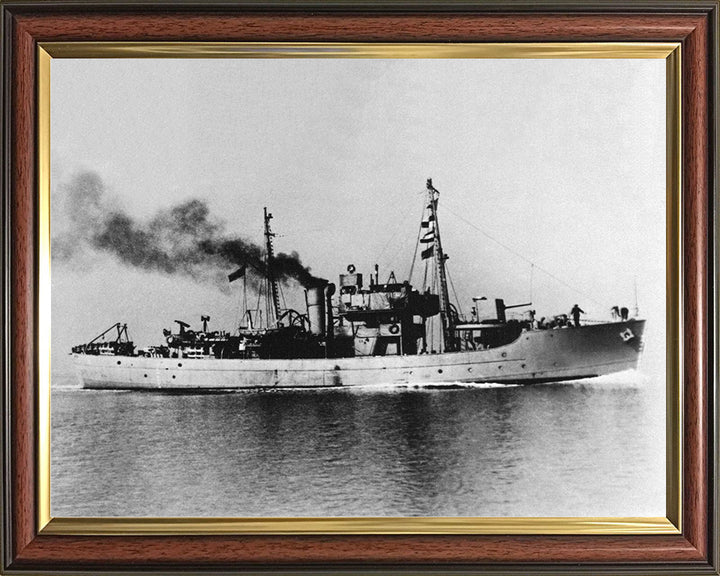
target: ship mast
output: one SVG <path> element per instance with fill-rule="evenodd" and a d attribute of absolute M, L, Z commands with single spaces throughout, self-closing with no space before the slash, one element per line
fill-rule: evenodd
<path fill-rule="evenodd" d="M 264 211 L 264 233 L 266 242 L 267 264 L 267 282 L 272 301 L 275 323 L 280 315 L 280 309 L 277 280 L 274 275 L 273 262 L 274 259 L 273 244 L 272 238 L 276 235 L 271 231 L 270 224 L 272 217 L 265 206 Z"/>
<path fill-rule="evenodd" d="M 639 317 L 639 307 L 638 300 L 637 281 L 637 277 L 635 277 L 634 280 L 634 292 L 635 302 L 634 313 L 634 317 L 637 318 Z"/>
<path fill-rule="evenodd" d="M 432 185 L 432 179 L 428 179 L 427 183 L 428 197 L 429 201 L 428 205 L 434 222 L 434 251 L 439 283 L 440 313 L 443 331 L 443 351 L 454 350 L 453 326 L 451 321 L 449 296 L 445 263 L 448 257 L 444 253 L 442 247 L 437 212 L 437 205 L 439 193 Z"/>

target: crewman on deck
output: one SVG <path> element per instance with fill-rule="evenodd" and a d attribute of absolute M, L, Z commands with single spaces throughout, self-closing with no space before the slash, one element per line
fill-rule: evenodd
<path fill-rule="evenodd" d="M 580 327 L 580 314 L 584 314 L 585 312 L 577 305 L 579 304 L 575 304 L 572 309 L 571 311 L 571 315 L 572 315 L 575 327 Z"/>

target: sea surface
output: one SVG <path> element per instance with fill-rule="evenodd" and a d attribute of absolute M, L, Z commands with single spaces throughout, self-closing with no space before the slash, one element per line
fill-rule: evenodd
<path fill-rule="evenodd" d="M 665 516 L 665 396 L 663 379 L 630 372 L 577 382 L 526 386 L 475 385 L 448 389 L 420 388 L 374 388 L 192 394 L 81 390 L 72 383 L 72 376 L 52 378 L 51 509 L 52 516 L 292 516 Z"/>

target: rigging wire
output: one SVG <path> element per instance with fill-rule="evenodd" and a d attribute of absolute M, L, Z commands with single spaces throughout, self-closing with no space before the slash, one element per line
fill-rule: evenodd
<path fill-rule="evenodd" d="M 422 285 L 424 290 L 428 287 L 427 280 L 428 278 L 429 260 L 425 260 L 425 264 L 423 280 Z"/>
<path fill-rule="evenodd" d="M 414 252 L 408 277 L 408 281 L 412 282 L 412 278 L 416 261 L 418 251 L 420 243 L 420 239 L 422 234 L 422 224 L 418 227 L 418 233 L 416 241 L 415 246 Z M 423 208 L 421 214 L 421 220 L 421 224 L 425 213 L 425 203 L 423 203 Z"/>
<path fill-rule="evenodd" d="M 398 242 L 397 246 L 392 256 L 387 259 L 386 262 L 389 263 L 389 267 L 392 269 L 394 268 L 393 263 L 398 264 L 399 259 L 398 256 L 402 253 L 407 251 L 407 242 Z M 403 257 L 402 262 L 407 262 Z"/>
<path fill-rule="evenodd" d="M 266 284 L 266 289 L 264 293 L 265 307 L 266 320 L 268 323 L 267 328 L 269 328 L 270 316 L 270 295 L 269 297 L 270 291 L 269 282 L 266 278 L 265 286 Z"/>
<path fill-rule="evenodd" d="M 260 319 L 261 321 L 261 297 L 266 294 L 266 291 L 262 289 L 262 285 L 258 292 L 258 298 L 256 307 L 257 315 L 255 320 L 259 321 L 258 322 L 258 326 L 259 328 L 261 324 Z M 266 306 L 267 304 L 267 297 L 266 299 Z"/>
<path fill-rule="evenodd" d="M 379 262 L 387 250 L 390 245 L 396 238 L 400 232 L 400 226 L 396 227 L 395 231 L 385 244 L 376 259 Z"/>
<path fill-rule="evenodd" d="M 522 260 L 533 266 L 554 280 L 577 294 L 594 302 L 600 306 L 604 306 L 598 300 L 569 284 L 554 274 L 536 264 L 531 260 L 526 257 L 494 237 L 447 206 L 447 203 L 444 204 L 445 209 L 469 226 Z"/>
<path fill-rule="evenodd" d="M 450 284 L 457 306 L 457 311 L 461 317 L 464 315 L 460 302 L 460 300 L 457 294 L 447 263 L 446 264 L 446 274 Z"/>
<path fill-rule="evenodd" d="M 246 315 L 248 311 L 248 303 L 247 280 L 247 271 L 246 273 L 243 277 L 243 315 Z"/>
<path fill-rule="evenodd" d="M 529 301 L 532 303 L 533 302 L 534 280 L 534 267 L 535 267 L 534 263 L 531 263 L 530 274 L 530 297 Z"/>
<path fill-rule="evenodd" d="M 395 231 L 383 247 L 376 260 L 376 262 L 381 262 L 381 260 L 390 246 L 402 231 L 402 227 L 396 225 Z M 396 259 L 399 253 L 404 247 L 406 243 L 400 242 L 396 248 L 392 256 L 388 260 L 391 265 Z M 417 253 L 417 250 L 421 231 L 419 231 L 415 247 L 415 252 L 410 270 L 410 274 L 408 275 L 407 279 L 411 281 L 414 264 Z M 408 206 L 402 211 L 400 220 L 404 222 L 411 213 L 411 206 Z M 421 220 L 425 209 L 423 206 L 423 211 L 421 214 Z"/>
<path fill-rule="evenodd" d="M 280 293 L 280 297 L 282 301 L 284 311 L 285 310 L 287 310 L 287 306 L 286 302 L 282 288 L 282 283 L 278 282 L 278 288 Z"/>
<path fill-rule="evenodd" d="M 433 353 L 435 352 L 435 339 L 434 335 L 436 322 L 436 317 L 431 317 L 428 322 L 429 332 L 429 344 L 430 352 Z M 434 275 L 431 279 L 431 284 L 430 289 L 434 292 L 432 285 L 434 279 Z M 427 270 L 428 266 L 426 261 L 426 276 L 427 274 Z"/>
<path fill-rule="evenodd" d="M 395 249 L 390 253 L 383 249 L 383 253 L 389 254 L 386 258 L 385 262 L 389 264 L 392 269 L 394 264 L 396 264 L 399 270 L 406 261 L 405 257 L 399 258 L 400 254 L 406 254 L 409 242 L 407 238 L 404 234 L 402 240 L 395 242 Z M 393 237 L 394 240 L 403 230 L 399 225 Z M 417 251 L 417 243 L 416 241 L 415 251 Z M 389 242 L 386 246 L 386 248 L 391 244 Z M 410 276 L 406 277 L 409 281 Z M 381 261 L 379 257 L 377 261 Z"/>

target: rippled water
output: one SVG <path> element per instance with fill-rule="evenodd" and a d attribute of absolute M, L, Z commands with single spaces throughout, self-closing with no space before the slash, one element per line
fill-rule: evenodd
<path fill-rule="evenodd" d="M 56 516 L 664 516 L 664 399 L 662 383 L 632 373 L 574 383 L 516 387 L 480 386 L 451 389 L 378 389 L 252 392 L 173 395 L 149 392 L 90 391 L 52 386 L 52 422 L 51 513 Z"/>

